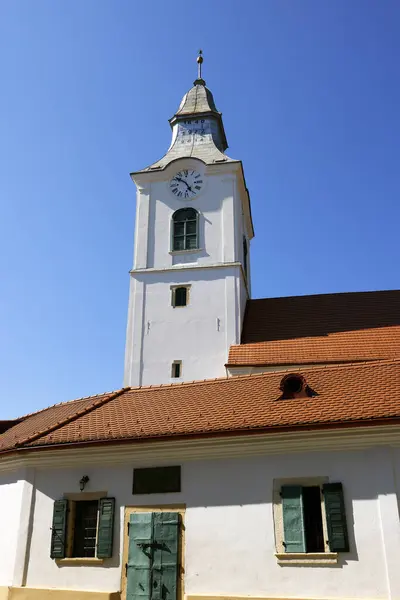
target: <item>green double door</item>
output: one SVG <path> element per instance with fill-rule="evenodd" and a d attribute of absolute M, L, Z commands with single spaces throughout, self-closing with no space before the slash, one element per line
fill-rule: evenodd
<path fill-rule="evenodd" d="M 129 536 L 128 559 L 126 567 L 126 600 L 177 600 L 177 593 L 179 570 L 179 535 L 180 515 L 176 512 L 139 512 L 130 514 L 129 525 Z"/>

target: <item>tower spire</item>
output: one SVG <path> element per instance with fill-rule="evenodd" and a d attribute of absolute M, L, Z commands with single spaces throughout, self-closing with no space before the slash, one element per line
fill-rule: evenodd
<path fill-rule="evenodd" d="M 205 86 L 206 84 L 205 80 L 202 77 L 202 64 L 204 60 L 202 55 L 203 53 L 202 49 L 200 49 L 197 57 L 196 61 L 198 65 L 198 76 L 196 80 L 194 81 L 194 85 L 201 85 Z"/>
<path fill-rule="evenodd" d="M 202 77 L 202 64 L 204 59 L 203 59 L 202 55 L 202 51 L 200 48 L 199 53 L 199 54 L 197 58 L 198 68 L 198 79 L 201 79 Z"/>

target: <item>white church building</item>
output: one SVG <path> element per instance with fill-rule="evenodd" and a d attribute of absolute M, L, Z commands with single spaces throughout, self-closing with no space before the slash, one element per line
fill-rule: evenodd
<path fill-rule="evenodd" d="M 198 77 L 170 121 L 173 141 L 162 159 L 131 175 L 137 191 L 134 255 L 130 281 L 124 388 L 59 404 L 17 419 L 0 422 L 0 600 L 229 600 L 252 599 L 345 600 L 400 600 L 400 291 L 390 291 L 251 299 L 250 242 L 254 234 L 250 204 L 242 163 L 226 156 L 227 142 L 221 115 L 201 74 L 201 55 Z"/>

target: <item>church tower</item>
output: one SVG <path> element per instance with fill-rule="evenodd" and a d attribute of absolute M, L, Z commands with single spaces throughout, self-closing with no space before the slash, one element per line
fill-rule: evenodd
<path fill-rule="evenodd" d="M 239 343 L 246 302 L 250 295 L 249 242 L 253 235 L 249 197 L 241 161 L 231 159 L 224 153 L 228 147 L 221 114 L 216 107 L 213 96 L 202 77 L 202 54 L 198 58 L 198 76 L 192 88 L 185 95 L 176 113 L 169 121 L 172 129 L 172 141 L 167 153 L 156 163 L 131 175 L 137 189 L 137 202 L 133 269 L 130 273 L 130 292 L 126 347 L 124 386 L 148 385 L 222 377 L 226 375 L 225 365 L 230 345 Z"/>

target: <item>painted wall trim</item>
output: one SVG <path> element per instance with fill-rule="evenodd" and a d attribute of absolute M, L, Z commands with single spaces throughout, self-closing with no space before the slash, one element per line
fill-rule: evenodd
<path fill-rule="evenodd" d="M 204 264 L 200 264 L 196 265 L 190 264 L 189 266 L 182 264 L 176 266 L 159 268 L 146 268 L 134 269 L 130 270 L 130 274 L 158 273 L 163 272 L 190 271 L 204 270 L 207 269 L 224 268 L 241 267 L 241 262 L 222 262 L 220 263 Z M 195 251 L 199 253 L 199 249 Z M 186 250 L 185 253 L 189 253 Z"/>
<path fill-rule="evenodd" d="M 302 431 L 237 435 L 179 440 L 158 441 L 154 440 L 115 444 L 107 443 L 95 446 L 89 444 L 71 448 L 65 447 L 54 449 L 46 448 L 0 456 L 0 471 L 14 470 L 21 467 L 65 467 L 91 465 L 109 465 L 129 463 L 136 465 L 167 464 L 172 460 L 180 460 L 184 455 L 186 460 L 216 459 L 263 455 L 270 455 L 331 450 L 335 451 L 360 450 L 378 446 L 387 446 L 400 447 L 400 425 L 377 425 L 317 430 L 312 430 L 312 437 L 308 428 Z"/>
<path fill-rule="evenodd" d="M 16 587 L 11 587 L 9 590 L 8 600 L 121 600 L 120 592 L 102 592 L 79 590 L 68 590 L 46 589 L 38 588 Z"/>
<path fill-rule="evenodd" d="M 331 600 L 330 597 L 319 598 L 303 597 L 282 597 L 260 596 L 255 597 L 247 596 L 229 596 L 197 595 L 186 595 L 184 600 Z M 344 597 L 339 600 L 353 600 Z M 374 600 L 366 598 L 362 600 Z"/>

